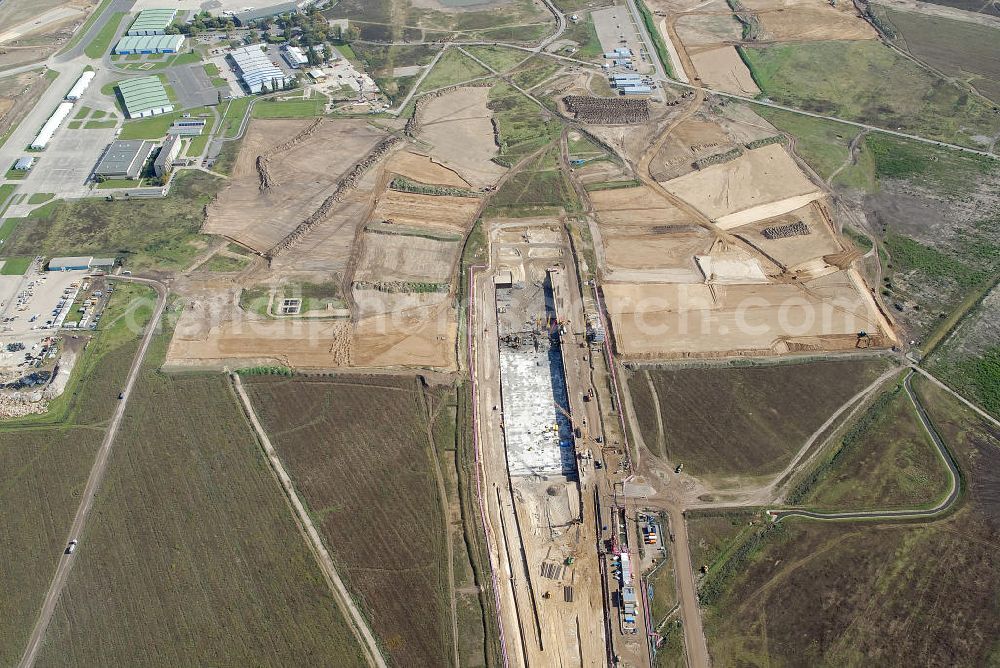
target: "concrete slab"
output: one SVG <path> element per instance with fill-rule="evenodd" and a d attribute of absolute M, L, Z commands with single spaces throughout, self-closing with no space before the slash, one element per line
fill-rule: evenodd
<path fill-rule="evenodd" d="M 216 104 L 219 100 L 219 93 L 206 73 L 202 63 L 195 63 L 166 69 L 167 80 L 174 90 L 177 97 L 178 108 L 183 109 Z"/>

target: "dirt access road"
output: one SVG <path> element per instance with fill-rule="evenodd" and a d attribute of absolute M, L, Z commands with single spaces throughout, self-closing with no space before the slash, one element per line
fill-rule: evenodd
<path fill-rule="evenodd" d="M 83 540 L 86 522 L 106 471 L 113 443 L 128 404 L 136 380 L 165 307 L 168 289 L 163 283 L 148 279 L 112 277 L 113 279 L 148 285 L 157 292 L 157 303 L 151 318 L 147 324 L 144 336 L 129 371 L 122 395 L 99 450 L 89 476 L 66 542 L 73 540 L 81 540 L 79 550 L 72 555 L 64 553 L 61 557 L 19 666 L 27 668 L 33 665 L 45 633 L 79 551 L 87 549 Z"/>

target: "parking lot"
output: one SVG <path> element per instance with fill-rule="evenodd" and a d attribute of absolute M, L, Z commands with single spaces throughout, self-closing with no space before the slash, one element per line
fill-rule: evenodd
<path fill-rule="evenodd" d="M 177 97 L 177 109 L 183 109 L 216 104 L 219 100 L 218 89 L 214 86 L 205 71 L 202 62 L 172 67 L 166 71 L 166 76 Z M 223 91 L 224 96 L 229 91 Z"/>
<path fill-rule="evenodd" d="M 78 198 L 87 196 L 91 193 L 87 181 L 108 144 L 112 142 L 115 136 L 115 128 L 89 129 L 70 129 L 67 122 L 58 130 L 46 149 L 33 155 L 37 158 L 35 165 L 24 180 L 22 192 L 52 193 L 58 198 Z M 7 215 L 14 216 L 19 214 L 11 210 Z"/>

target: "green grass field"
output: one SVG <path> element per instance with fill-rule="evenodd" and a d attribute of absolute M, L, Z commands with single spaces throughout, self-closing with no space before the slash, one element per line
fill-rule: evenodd
<path fill-rule="evenodd" d="M 200 267 L 200 270 L 212 272 L 233 272 L 238 271 L 246 267 L 249 263 L 249 259 L 238 259 L 223 255 L 216 255 L 211 258 Z"/>
<path fill-rule="evenodd" d="M 68 201 L 54 200 L 30 213 L 30 224 L 17 226 L 3 247 L 3 256 L 31 254 L 66 255 L 124 256 L 130 269 L 162 268 L 174 269 L 186 266 L 204 245 L 206 239 L 199 233 L 204 217 L 204 208 L 220 186 L 220 180 L 204 173 L 188 172 L 177 176 L 169 196 L 165 199 L 108 202 L 95 199 Z"/>
<path fill-rule="evenodd" d="M 227 103 L 222 118 L 222 124 L 220 130 L 225 137 L 234 137 L 238 134 L 240 126 L 250 102 L 254 98 L 246 97 L 231 100 Z"/>
<path fill-rule="evenodd" d="M 253 105 L 253 118 L 301 118 L 314 117 L 323 115 L 324 105 L 324 99 L 302 99 L 279 102 L 267 100 L 260 100 Z"/>
<path fill-rule="evenodd" d="M 500 46 L 466 46 L 465 49 L 471 54 L 488 65 L 488 66 L 501 73 L 508 71 L 518 64 L 525 60 L 529 55 L 522 51 Z"/>
<path fill-rule="evenodd" d="M 84 49 L 86 56 L 92 59 L 98 59 L 107 54 L 111 47 L 111 43 L 114 38 L 119 27 L 126 14 L 122 12 L 114 12 L 110 16 L 106 24 L 100 31 Z"/>
<path fill-rule="evenodd" d="M 1000 443 L 995 429 L 938 388 L 918 377 L 913 383 L 937 429 L 957 459 L 963 474 L 964 491 L 957 509 L 946 518 L 927 523 L 819 522 L 793 518 L 776 525 L 762 521 L 730 531 L 713 532 L 720 544 L 720 558 L 699 588 L 709 646 L 714 665 L 989 665 L 997 654 L 995 640 L 1000 632 L 1000 562 L 993 557 L 1000 534 L 1000 503 L 995 492 L 1000 481 Z M 696 544 L 706 538 L 694 517 L 689 522 L 691 541 Z M 706 543 L 714 541 L 709 531 Z"/>
<path fill-rule="evenodd" d="M 178 111 L 142 119 L 130 120 L 124 123 L 119 139 L 159 139 L 165 137 L 168 129 L 174 121 L 182 118 L 183 114 L 189 114 L 194 117 L 204 116 L 207 122 L 212 123 L 212 117 L 210 107 L 199 107 L 182 112 Z"/>
<path fill-rule="evenodd" d="M 968 146 L 982 147 L 982 143 L 973 140 L 972 136 L 993 136 L 1000 132 L 1000 117 L 988 106 L 955 85 L 938 78 L 877 41 L 854 42 L 811 42 L 742 49 L 755 79 L 763 92 L 774 101 L 807 110 Z"/>
<path fill-rule="evenodd" d="M 499 130 L 500 144 L 500 154 L 496 157 L 496 162 L 510 167 L 521 159 L 555 140 L 561 132 L 561 125 L 557 120 L 546 117 L 537 105 L 506 83 L 499 83 L 490 88 L 488 106 L 493 112 Z"/>
<path fill-rule="evenodd" d="M 423 92 L 442 88 L 463 82 L 474 78 L 486 76 L 490 74 L 486 69 L 454 48 L 446 51 L 423 80 L 417 91 Z"/>
<path fill-rule="evenodd" d="M 557 167 L 558 145 L 554 144 L 519 172 L 505 182 L 490 200 L 486 215 L 517 217 L 530 216 L 556 212 L 559 208 L 569 212 L 580 210 L 581 206 L 566 174 Z"/>
<path fill-rule="evenodd" d="M 0 275 L 15 275 L 19 276 L 24 274 L 30 266 L 35 256 L 12 256 L 3 258 L 3 264 L 0 268 Z"/>
<path fill-rule="evenodd" d="M 779 129 L 797 138 L 794 149 L 823 179 L 827 179 L 848 159 L 850 143 L 860 130 L 852 126 L 823 120 L 770 108 L 754 106 L 754 111 Z"/>
<path fill-rule="evenodd" d="M 921 424 L 911 403 L 900 385 L 879 397 L 864 415 L 837 440 L 825 458 L 820 459 L 814 471 L 807 473 L 803 482 L 788 495 L 787 502 L 814 508 L 840 510 L 930 507 L 940 501 L 948 492 L 949 478 L 946 466 L 941 460 L 933 443 Z"/>
<path fill-rule="evenodd" d="M 294 518 L 224 375 L 165 375 L 154 370 L 163 359 L 170 332 L 158 337 L 125 417 L 94 512 L 77 554 L 75 568 L 51 623 L 38 661 L 46 665 L 136 665 L 154 658 L 164 665 L 231 663 L 281 665 L 364 665 L 358 646 L 295 523 Z"/>
<path fill-rule="evenodd" d="M 136 334 L 151 316 L 152 291 L 141 286 L 118 286 L 95 338 L 91 339 L 75 366 L 66 391 L 50 403 L 48 413 L 0 423 L 0 501 L 7 510 L 0 515 L 0 529 L 5 537 L 0 543 L 0 556 L 5 566 L 0 571 L 0 586 L 8 594 L 0 599 L 0 664 L 13 665 L 18 661 L 67 538 L 71 520 L 108 420 L 136 348 Z"/>

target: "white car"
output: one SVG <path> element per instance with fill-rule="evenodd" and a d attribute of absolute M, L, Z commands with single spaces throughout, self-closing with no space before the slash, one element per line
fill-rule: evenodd
<path fill-rule="evenodd" d="M 65 554 L 69 555 L 73 554 L 79 542 L 75 539 L 72 539 L 68 544 L 65 550 Z"/>

